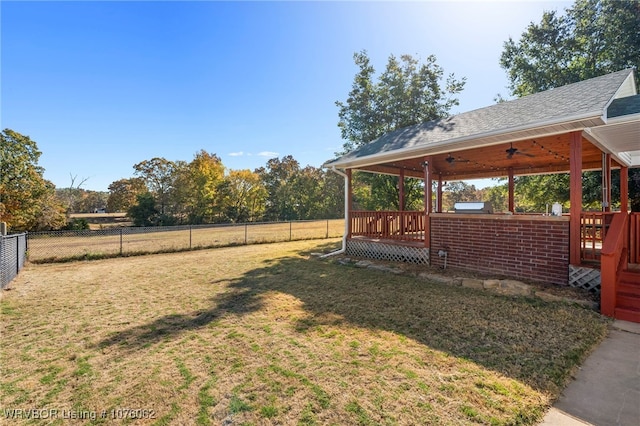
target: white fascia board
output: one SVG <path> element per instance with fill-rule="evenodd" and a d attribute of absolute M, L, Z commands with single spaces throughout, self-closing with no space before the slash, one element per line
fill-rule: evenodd
<path fill-rule="evenodd" d="M 626 97 L 638 94 L 635 81 L 635 72 L 632 68 L 631 71 L 623 82 L 617 90 L 614 96 L 614 99 Z"/>
<path fill-rule="evenodd" d="M 606 120 L 606 124 L 609 125 L 618 124 L 632 121 L 636 121 L 640 120 L 640 113 L 636 113 L 634 114 L 630 114 L 613 117 Z"/>
<path fill-rule="evenodd" d="M 452 145 L 460 145 L 456 147 L 457 151 L 469 148 L 478 148 L 484 146 L 490 146 L 517 140 L 519 137 L 512 135 L 520 132 L 537 130 L 556 125 L 569 124 L 586 120 L 599 120 L 604 124 L 603 116 L 601 111 L 595 111 L 557 120 L 549 120 L 529 125 L 515 127 L 504 130 L 500 130 L 492 131 L 440 141 L 426 146 L 420 146 L 401 149 L 371 155 L 344 161 L 338 160 L 329 165 L 344 169 L 371 166 L 385 162 L 414 158 L 423 155 L 434 155 L 444 153 L 450 151 Z M 500 136 L 505 136 L 500 141 L 476 145 L 469 145 L 474 141 L 481 139 Z M 540 132 L 538 137 L 551 135 L 565 132 Z M 586 127 L 583 125 L 579 125 L 573 130 L 581 130 Z"/>

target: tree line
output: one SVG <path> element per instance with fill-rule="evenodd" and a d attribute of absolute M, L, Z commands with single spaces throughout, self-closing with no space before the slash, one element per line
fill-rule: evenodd
<path fill-rule="evenodd" d="M 302 167 L 291 155 L 268 160 L 265 166 L 254 170 L 227 170 L 217 155 L 201 149 L 190 162 L 153 158 L 134 165 L 134 177 L 113 182 L 109 187 L 107 206 L 108 211 L 126 211 L 136 226 L 150 226 L 161 225 L 303 220 L 343 217 L 343 179 L 334 173 L 311 166 Z"/>
<path fill-rule="evenodd" d="M 159 226 L 163 225 L 328 219 L 342 217 L 344 213 L 344 179 L 332 172 L 311 166 L 302 167 L 291 155 L 268 160 L 265 166 L 252 170 L 228 170 L 217 155 L 203 150 L 196 153 L 191 161 L 174 161 L 156 157 L 133 165 L 133 176 L 112 182 L 109 186 L 109 192 L 88 191 L 80 187 L 84 181 L 74 185 L 75 177 L 71 176 L 71 187 L 57 189 L 54 184 L 43 177 L 44 169 L 37 164 L 41 154 L 34 140 L 10 129 L 1 131 L 0 194 L 0 218 L 7 223 L 11 232 L 75 228 L 79 225 L 70 219 L 71 213 L 92 212 L 104 208 L 109 212 L 126 212 L 136 226 Z"/>
<path fill-rule="evenodd" d="M 66 226 L 68 214 L 100 203 L 110 211 L 127 211 L 136 225 L 156 225 L 288 220 L 343 217 L 343 178 L 331 172 L 310 166 L 302 167 L 292 156 L 270 159 L 266 165 L 255 170 L 227 170 L 217 155 L 201 150 L 190 162 L 153 158 L 134 165 L 134 176 L 112 182 L 108 194 L 82 190 L 79 184 L 58 190 L 42 176 L 44 170 L 37 164 L 40 154 L 34 141 L 10 129 L 1 132 L 0 169 L 0 215 L 12 231 L 62 228 Z M 511 96 L 519 97 L 630 67 L 637 69 L 640 63 L 640 4 L 637 0 L 577 0 L 563 15 L 546 11 L 539 23 L 531 23 L 517 41 L 510 38 L 504 43 L 500 63 L 509 76 Z M 409 55 L 390 56 L 383 72 L 377 75 L 365 50 L 354 55 L 357 72 L 346 101 L 338 101 L 338 126 L 344 143 L 341 155 L 366 144 L 392 130 L 448 116 L 465 84 L 465 79 L 444 72 L 432 55 L 423 62 Z M 354 207 L 362 210 L 422 209 L 424 186 L 421 180 L 408 178 L 400 183 L 398 177 L 360 172 L 353 176 Z M 569 204 L 569 174 L 515 177 L 516 211 L 544 211 L 549 200 Z M 446 185 L 443 206 L 446 211 L 457 201 L 480 200 L 492 201 L 496 210 L 506 210 L 507 185 L 503 182 L 494 187 L 480 191 L 464 182 L 451 182 Z M 598 209 L 600 200 L 601 172 L 584 172 L 583 177 L 583 208 Z M 632 211 L 640 211 L 640 168 L 629 169 L 629 197 Z M 612 180 L 613 203 L 619 202 L 620 192 L 617 169 Z M 405 206 L 399 206 L 399 185 L 404 186 Z"/>

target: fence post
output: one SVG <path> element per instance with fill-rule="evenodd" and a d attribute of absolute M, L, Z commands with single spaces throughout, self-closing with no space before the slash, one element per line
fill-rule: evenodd
<path fill-rule="evenodd" d="M 16 240 L 16 275 L 20 270 L 20 256 L 19 252 L 20 246 L 19 241 L 19 237 L 17 234 L 15 238 Z"/>
<path fill-rule="evenodd" d="M 329 239 L 329 221 L 327 218 L 326 225 L 326 234 L 325 238 Z"/>
<path fill-rule="evenodd" d="M 248 223 L 245 222 L 244 226 L 245 230 L 244 237 L 244 244 L 247 245 L 248 241 Z"/>
<path fill-rule="evenodd" d="M 189 249 L 193 248 L 192 247 L 192 226 L 190 223 L 189 228 Z"/>
<path fill-rule="evenodd" d="M 290 228 L 290 236 L 289 241 L 292 241 L 292 221 L 289 222 Z"/>
<path fill-rule="evenodd" d="M 120 228 L 120 256 L 124 255 L 123 254 L 123 230 L 124 229 Z"/>

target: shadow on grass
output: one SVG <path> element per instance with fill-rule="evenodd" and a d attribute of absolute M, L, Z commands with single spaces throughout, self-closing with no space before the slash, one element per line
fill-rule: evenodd
<path fill-rule="evenodd" d="M 327 261 L 290 257 L 268 262 L 262 267 L 248 272 L 241 278 L 228 284 L 228 292 L 212 300 L 212 308 L 191 314 L 165 316 L 145 325 L 124 330 L 101 342 L 98 346 L 125 345 L 130 349 L 140 348 L 200 327 L 229 316 L 241 316 L 261 310 L 264 306 L 264 297 L 267 292 L 278 292 L 290 295 L 301 301 L 308 316 L 292 325 L 298 333 L 308 333 L 319 327 L 337 325 L 334 318 L 342 318 L 342 324 L 397 333 L 434 349 L 471 361 L 525 383 L 538 390 L 549 391 L 557 395 L 575 367 L 581 363 L 596 343 L 606 334 L 607 322 L 596 313 L 577 306 L 558 303 L 549 304 L 535 299 L 511 298 L 459 287 L 453 287 L 421 281 L 409 276 L 396 276 L 382 272 L 343 266 Z"/>

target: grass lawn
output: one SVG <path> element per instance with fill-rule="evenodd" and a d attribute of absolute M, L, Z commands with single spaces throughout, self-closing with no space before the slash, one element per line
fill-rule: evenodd
<path fill-rule="evenodd" d="M 485 424 L 534 424 L 558 395 L 571 372 L 606 333 L 608 323 L 596 313 L 579 307 L 522 298 L 511 298 L 469 289 L 433 284 L 405 276 L 345 266 L 307 256 L 311 252 L 337 247 L 337 239 L 232 247 L 179 253 L 56 264 L 29 265 L 1 296 L 0 409 L 3 420 L 8 409 L 52 409 L 62 413 L 97 413 L 91 424 L 115 423 L 136 424 L 264 425 Z M 53 418 L 51 424 L 70 424 L 68 419 Z M 138 414 L 143 419 L 119 419 Z"/>

